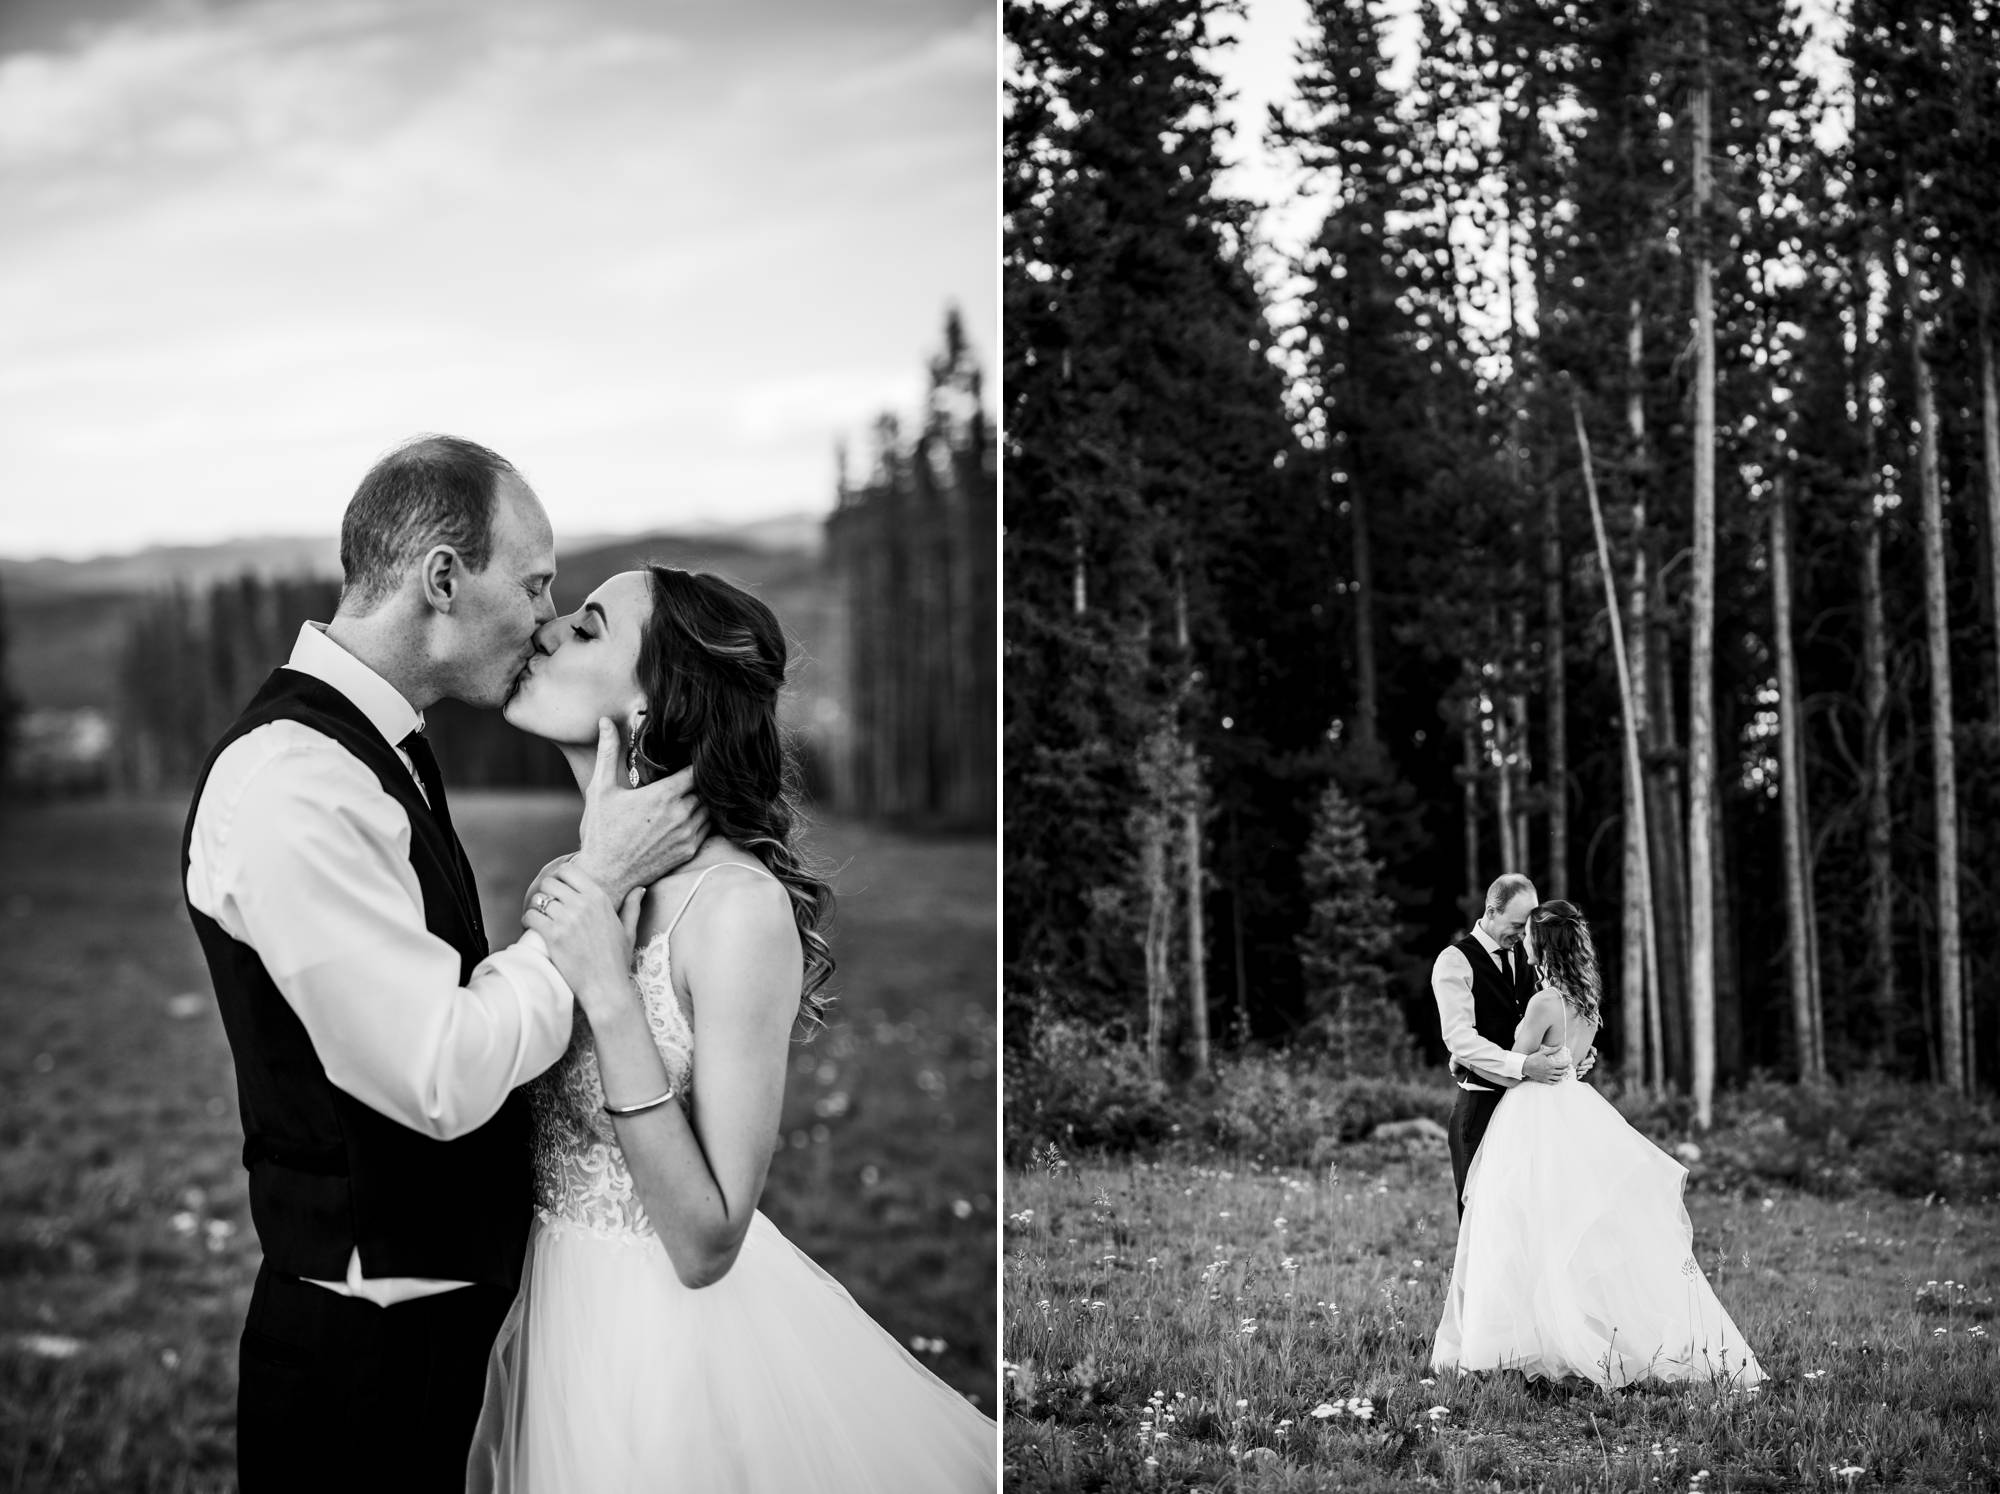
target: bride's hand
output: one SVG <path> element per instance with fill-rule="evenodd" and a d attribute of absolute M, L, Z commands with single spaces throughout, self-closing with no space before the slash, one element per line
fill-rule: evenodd
<path fill-rule="evenodd" d="M 550 957 L 592 1020 L 631 1002 L 633 989 L 629 975 L 641 890 L 628 897 L 624 908 L 615 905 L 602 887 L 572 863 L 554 869 L 538 883 L 521 918 L 524 926 L 538 933 L 548 945 Z"/>

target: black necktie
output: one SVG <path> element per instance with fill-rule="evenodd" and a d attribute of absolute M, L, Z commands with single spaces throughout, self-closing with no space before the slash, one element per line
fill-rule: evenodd
<path fill-rule="evenodd" d="M 445 798 L 439 766 L 422 730 L 418 729 L 409 734 L 398 744 L 411 760 L 416 777 L 434 818 L 445 831 L 448 837 L 454 840 L 447 802 Z"/>
<path fill-rule="evenodd" d="M 470 914 L 474 927 L 483 939 L 483 926 L 470 865 L 452 825 L 439 766 L 421 728 L 406 735 L 398 745 L 408 754 L 434 820 L 442 831 L 451 850 L 463 901 Z"/>

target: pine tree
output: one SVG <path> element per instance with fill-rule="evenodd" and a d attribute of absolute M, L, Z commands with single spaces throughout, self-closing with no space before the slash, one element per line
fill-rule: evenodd
<path fill-rule="evenodd" d="M 1399 1070 L 1410 1056 L 1410 1030 L 1392 993 L 1391 964 L 1398 937 L 1393 901 L 1377 889 L 1382 863 L 1371 857 L 1359 810 L 1334 782 L 1319 797 L 1310 838 L 1300 863 L 1301 879 L 1310 903 L 1310 918 L 1296 942 L 1306 981 L 1308 1032 L 1325 1044 L 1334 1066 L 1343 1073 L 1387 1065 Z"/>

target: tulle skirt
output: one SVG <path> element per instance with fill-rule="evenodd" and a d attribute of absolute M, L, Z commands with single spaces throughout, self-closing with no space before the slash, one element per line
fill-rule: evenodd
<path fill-rule="evenodd" d="M 1433 1369 L 1514 1369 L 1553 1380 L 1573 1375 L 1610 1388 L 1643 1380 L 1711 1382 L 1747 1389 L 1766 1377 L 1692 1255 L 1692 1226 L 1682 1198 L 1687 1169 L 1630 1126 L 1597 1091 L 1567 1076 L 1553 1085 L 1523 1083 L 1500 1100 L 1469 1170 L 1452 1278 L 1432 1357 Z"/>
<path fill-rule="evenodd" d="M 758 1213 L 731 1272 L 699 1291 L 682 1286 L 656 1238 L 602 1236 L 574 1224 L 537 1220 L 519 1293 L 496 1341 L 469 1467 L 468 1488 L 482 1494 L 601 1494 L 678 1489 L 710 1494 L 946 1494 L 995 1488 L 996 1425 L 920 1364 L 855 1303 L 849 1294 Z"/>

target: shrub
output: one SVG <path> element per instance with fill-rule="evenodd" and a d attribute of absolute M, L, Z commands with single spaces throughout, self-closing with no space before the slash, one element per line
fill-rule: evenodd
<path fill-rule="evenodd" d="M 1034 1021 L 1025 1050 L 1010 1051 L 1004 1070 L 1003 1097 L 1004 1147 L 1008 1161 L 1022 1164 L 1039 1145 L 1052 1141 L 1067 1149 L 1136 1150 L 1171 1137 L 1179 1120 L 1165 1084 L 1149 1075 L 1140 1046 L 1106 1036 L 1100 1029 L 1072 1019 L 1043 1014 Z"/>

